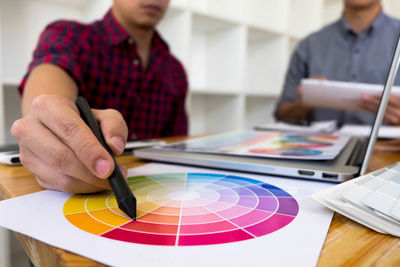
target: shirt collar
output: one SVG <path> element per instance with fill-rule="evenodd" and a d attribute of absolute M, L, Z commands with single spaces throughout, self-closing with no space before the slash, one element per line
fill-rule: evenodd
<path fill-rule="evenodd" d="M 105 15 L 103 18 L 102 23 L 106 32 L 108 43 L 111 46 L 117 45 L 129 39 L 129 35 L 116 20 L 110 9 Z"/>
<path fill-rule="evenodd" d="M 115 46 L 127 41 L 132 37 L 128 33 L 117 21 L 112 13 L 111 8 L 103 18 L 102 23 L 106 32 L 107 36 L 108 44 L 111 46 Z M 152 50 L 170 50 L 167 44 L 161 37 L 157 31 L 155 31 L 152 40 Z"/>
<path fill-rule="evenodd" d="M 369 28 L 365 30 L 370 32 L 375 30 L 379 30 L 380 28 L 384 26 L 384 21 L 386 20 L 387 16 L 387 14 L 386 16 L 382 10 L 377 17 L 373 22 Z M 344 33 L 353 33 L 353 31 L 344 16 L 342 15 L 341 19 L 339 21 L 339 25 L 341 29 L 342 29 Z"/>

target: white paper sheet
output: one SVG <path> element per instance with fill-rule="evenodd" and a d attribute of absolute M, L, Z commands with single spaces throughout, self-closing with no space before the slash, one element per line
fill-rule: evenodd
<path fill-rule="evenodd" d="M 301 83 L 302 85 L 302 102 L 306 105 L 317 107 L 337 109 L 348 110 L 362 110 L 356 103 L 360 98 L 361 100 L 363 94 L 377 95 L 382 93 L 384 85 L 349 82 L 323 80 L 307 79 L 303 79 Z M 391 91 L 393 95 L 400 96 L 400 87 L 394 86 Z"/>
<path fill-rule="evenodd" d="M 22 233 L 49 244 L 84 256 L 105 264 L 115 266 L 194 266 L 293 266 L 312 266 L 316 263 L 332 218 L 333 213 L 311 200 L 310 195 L 333 185 L 326 183 L 228 172 L 153 163 L 129 170 L 129 176 L 183 172 L 197 172 L 229 174 L 255 179 L 279 187 L 293 196 L 299 204 L 299 212 L 293 221 L 281 229 L 263 236 L 243 241 L 214 245 L 192 246 L 155 246 L 130 243 L 104 238 L 81 230 L 74 226 L 63 215 L 63 205 L 72 194 L 53 191 L 43 191 L 7 200 L 0 201 L 0 226 Z"/>
<path fill-rule="evenodd" d="M 373 128 L 369 125 L 358 125 L 346 124 L 341 127 L 337 132 L 337 134 L 354 136 L 367 137 L 371 134 L 371 128 Z M 400 138 L 400 127 L 398 126 L 393 126 L 381 125 L 379 129 L 378 138 L 384 138 L 389 139 Z"/>
<path fill-rule="evenodd" d="M 253 128 L 256 130 L 261 130 L 259 131 L 267 130 L 280 131 L 285 132 L 308 133 L 331 133 L 335 131 L 337 122 L 334 120 L 331 120 L 327 121 L 319 121 L 313 122 L 308 126 L 299 125 L 291 124 L 283 122 L 270 123 L 266 124 L 258 125 Z"/>

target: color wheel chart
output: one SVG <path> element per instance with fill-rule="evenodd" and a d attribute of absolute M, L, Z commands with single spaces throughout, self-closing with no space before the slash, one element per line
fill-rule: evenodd
<path fill-rule="evenodd" d="M 270 155 L 293 156 L 315 156 L 324 154 L 323 148 L 331 147 L 335 144 L 333 142 L 339 139 L 339 137 L 332 135 L 310 134 L 306 135 L 296 134 L 282 134 L 278 141 L 274 141 L 267 147 L 260 147 L 249 149 L 249 152 L 252 153 Z"/>
<path fill-rule="evenodd" d="M 261 181 L 237 176 L 205 173 L 167 173 L 133 177 L 128 178 L 128 182 L 138 201 L 137 210 L 138 216 L 136 221 L 132 221 L 118 209 L 114 196 L 111 192 L 107 192 L 91 195 L 74 195 L 65 202 L 63 212 L 66 219 L 75 226 L 87 232 L 103 237 L 127 242 L 152 245 L 181 246 L 209 245 L 227 243 L 251 239 L 267 235 L 284 227 L 294 220 L 299 210 L 299 205 L 293 197 L 282 189 Z"/>

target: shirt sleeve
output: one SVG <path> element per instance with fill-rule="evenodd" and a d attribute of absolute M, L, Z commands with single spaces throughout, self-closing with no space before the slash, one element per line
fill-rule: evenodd
<path fill-rule="evenodd" d="M 22 94 L 28 77 L 33 69 L 38 65 L 46 63 L 53 64 L 63 69 L 76 81 L 79 87 L 81 79 L 82 81 L 81 69 L 78 62 L 79 54 L 78 35 L 79 31 L 78 24 L 65 21 L 58 21 L 47 26 L 45 30 L 41 34 L 38 43 L 34 51 L 32 60 L 28 67 L 28 71 L 24 76 L 19 86 L 20 93 Z"/>
<path fill-rule="evenodd" d="M 303 40 L 298 46 L 295 50 L 291 57 L 291 58 L 288 70 L 286 74 L 284 85 L 279 99 L 275 107 L 274 116 L 277 120 L 277 112 L 281 104 L 285 102 L 291 101 L 295 101 L 297 98 L 297 88 L 301 81 L 301 79 L 308 77 L 307 47 L 307 40 Z"/>
<path fill-rule="evenodd" d="M 168 122 L 164 128 L 162 136 L 184 136 L 188 134 L 188 119 L 185 107 L 185 103 L 186 97 L 188 90 L 188 86 L 187 77 L 183 67 L 180 63 L 178 63 L 179 67 L 178 66 L 179 71 L 174 74 L 176 76 L 174 80 L 177 82 L 177 86 L 180 93 L 175 97 L 173 105 L 173 111 Z"/>

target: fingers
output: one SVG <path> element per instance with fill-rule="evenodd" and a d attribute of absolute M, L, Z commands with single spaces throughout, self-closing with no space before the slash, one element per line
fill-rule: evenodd
<path fill-rule="evenodd" d="M 321 75 L 319 76 L 310 77 L 309 79 L 319 80 L 320 81 L 324 81 L 328 79 L 324 76 L 322 75 Z"/>
<path fill-rule="evenodd" d="M 118 111 L 111 109 L 103 110 L 99 110 L 93 109 L 93 112 L 98 121 L 105 140 L 107 144 L 115 155 L 120 155 L 124 150 L 128 135 L 128 128 L 122 116 Z"/>
<path fill-rule="evenodd" d="M 376 113 L 380 102 L 380 97 L 368 94 L 363 94 L 362 97 L 357 103 L 360 107 L 366 111 L 373 112 L 371 113 Z"/>
<path fill-rule="evenodd" d="M 392 95 L 389 98 L 388 106 L 387 106 L 385 114 L 385 119 L 387 124 L 398 125 L 400 124 L 400 98 L 396 96 Z"/>
<path fill-rule="evenodd" d="M 74 152 L 57 138 L 54 134 L 45 127 L 28 118 L 16 121 L 13 126 L 14 135 L 20 143 L 20 159 L 23 165 L 38 176 L 44 178 L 51 177 L 46 170 L 45 172 L 41 165 L 51 166 L 51 169 L 64 175 L 74 177 L 88 183 L 98 186 L 104 187 L 105 181 L 97 178 L 76 156 Z M 25 134 L 23 133 L 24 129 L 28 129 L 29 133 Z M 39 163 L 35 158 L 41 159 Z M 23 134 L 24 138 L 18 138 Z"/>
<path fill-rule="evenodd" d="M 25 166 L 34 174 L 38 183 L 43 187 L 48 189 L 74 193 L 88 193 L 101 191 L 109 188 L 109 184 L 106 180 L 98 179 L 93 183 L 87 183 L 83 181 L 67 175 L 61 173 L 54 169 L 55 168 L 50 167 L 29 150 L 23 149 L 21 155 L 21 161 L 23 161 Z"/>
<path fill-rule="evenodd" d="M 112 158 L 102 146 L 89 128 L 80 117 L 76 107 L 72 101 L 65 101 L 65 98 L 52 96 L 51 99 L 42 96 L 35 99 L 32 104 L 31 111 L 34 117 L 38 119 L 40 123 L 51 131 L 63 143 L 70 148 L 80 161 L 95 175 L 100 178 L 108 178 L 114 168 Z"/>
<path fill-rule="evenodd" d="M 393 124 L 397 125 L 400 124 L 400 98 L 392 95 L 389 97 L 389 101 L 385 112 L 384 119 L 384 123 L 389 124 Z M 364 94 L 358 104 L 361 108 L 367 111 L 374 113 L 376 113 L 378 109 L 380 103 L 381 97 L 380 95 L 376 95 Z"/>
<path fill-rule="evenodd" d="M 73 102 L 66 98 L 53 95 L 42 95 L 34 100 L 28 113 L 21 119 L 14 123 L 11 130 L 14 137 L 20 145 L 20 155 L 23 165 L 36 175 L 38 182 L 47 188 L 71 192 L 90 192 L 102 190 L 108 187 L 108 180 L 98 178 L 108 178 L 114 168 L 113 161 L 110 155 L 102 146 L 85 123 L 81 119 Z M 95 111 L 98 120 L 107 143 L 115 154 L 121 153 L 125 145 L 128 131 L 122 116 L 117 111 L 108 110 L 104 111 Z"/>

